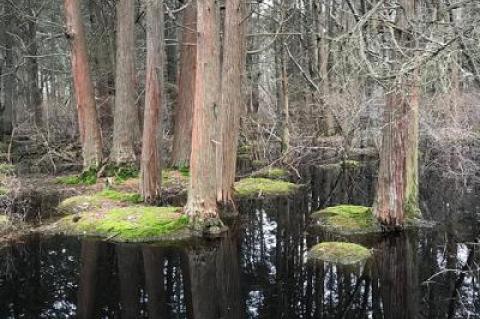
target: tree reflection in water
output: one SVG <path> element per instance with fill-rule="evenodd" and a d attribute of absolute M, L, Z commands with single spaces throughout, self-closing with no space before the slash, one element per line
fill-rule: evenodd
<path fill-rule="evenodd" d="M 331 239 L 327 234 L 306 232 L 311 210 L 346 201 L 369 205 L 373 195 L 371 179 L 340 170 L 328 172 L 316 170 L 310 174 L 322 182 L 312 181 L 311 185 L 317 185 L 313 194 L 301 194 L 291 199 L 255 200 L 241 203 L 241 227 L 234 227 L 225 238 L 168 247 L 156 245 L 120 245 L 97 241 L 58 237 L 43 239 L 32 237 L 0 251 L 0 318 L 191 318 L 200 319 L 223 318 L 259 318 L 266 319 L 291 318 L 480 318 L 479 274 L 478 231 L 478 192 L 452 193 L 450 184 L 428 177 L 436 187 L 422 190 L 422 207 L 425 215 L 441 221 L 437 228 L 382 237 L 362 238 L 363 244 L 374 248 L 374 257 L 362 267 L 340 267 L 330 264 L 309 263 L 305 254 L 316 243 Z M 318 189 L 320 185 L 330 185 L 330 189 Z M 354 168 L 367 175 L 366 168 Z"/>

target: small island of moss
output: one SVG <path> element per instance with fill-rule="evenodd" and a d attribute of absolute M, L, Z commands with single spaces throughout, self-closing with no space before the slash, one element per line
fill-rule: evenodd
<path fill-rule="evenodd" d="M 103 237 L 113 241 L 130 242 L 143 242 L 183 238 L 187 237 L 188 229 L 188 218 L 181 213 L 181 208 L 173 207 L 158 207 L 135 206 L 131 207 L 118 207 L 107 210 L 99 210 L 91 212 L 84 212 L 80 214 L 65 217 L 57 223 L 58 227 L 64 232 L 72 234 Z"/>
<path fill-rule="evenodd" d="M 340 205 L 338 206 L 328 207 L 312 214 L 312 218 L 317 222 L 317 224 L 326 230 L 332 232 L 342 235 L 352 235 L 383 232 L 381 226 L 374 217 L 372 213 L 372 208 L 368 207 L 352 205 Z"/>
<path fill-rule="evenodd" d="M 352 265 L 358 264 L 366 260 L 372 256 L 372 251 L 360 245 L 352 243 L 340 242 L 324 242 L 314 246 L 309 252 L 308 255 L 309 260 L 318 261 L 328 262 L 347 266 Z"/>
<path fill-rule="evenodd" d="M 286 196 L 294 194 L 298 190 L 300 189 L 300 186 L 293 183 L 288 182 L 280 180 L 276 180 L 265 178 L 255 178 L 251 177 L 240 180 L 235 185 L 235 193 L 238 198 L 243 199 L 248 198 L 265 197 Z"/>

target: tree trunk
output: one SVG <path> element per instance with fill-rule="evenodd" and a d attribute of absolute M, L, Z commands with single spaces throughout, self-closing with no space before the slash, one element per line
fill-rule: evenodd
<path fill-rule="evenodd" d="M 236 167 L 236 162 L 240 123 L 240 119 L 244 105 L 243 81 L 245 73 L 246 51 L 245 20 L 245 1 L 237 0 L 226 1 L 223 48 L 222 73 L 222 91 L 221 120 L 221 162 L 217 164 L 221 170 L 221 174 L 217 176 L 219 178 L 218 183 L 218 201 L 228 204 L 233 202 L 233 197 Z"/>
<path fill-rule="evenodd" d="M 42 126 L 41 92 L 39 88 L 38 78 L 39 70 L 37 58 L 38 52 L 38 48 L 36 36 L 37 32 L 37 20 L 35 16 L 26 20 L 27 38 L 27 57 L 25 57 L 26 77 L 26 106 L 32 116 L 34 124 L 38 127 Z"/>
<path fill-rule="evenodd" d="M 136 161 L 135 146 L 135 142 L 139 140 L 140 133 L 138 112 L 135 100 L 135 90 L 136 86 L 135 75 L 135 25 L 134 27 L 135 0 L 121 0 L 117 2 L 117 28 L 116 39 L 117 47 L 116 56 L 115 101 L 113 142 L 112 159 L 118 165 L 131 164 Z"/>
<path fill-rule="evenodd" d="M 286 154 L 288 152 L 290 143 L 289 122 L 289 82 L 287 68 L 288 63 L 287 59 L 286 48 L 282 47 L 281 50 L 282 54 L 281 59 L 281 90 L 282 100 L 281 109 L 279 110 L 281 127 L 281 150 L 282 154 Z"/>
<path fill-rule="evenodd" d="M 67 35 L 71 44 L 71 58 L 73 78 L 77 105 L 80 134 L 83 149 L 84 169 L 88 169 L 91 167 L 99 167 L 102 162 L 102 143 L 100 131 L 98 123 L 93 84 L 90 74 L 87 49 L 86 41 L 83 23 L 81 19 L 81 12 L 78 0 L 65 0 L 65 14 L 67 30 Z"/>
<path fill-rule="evenodd" d="M 184 10 L 183 23 L 183 29 L 180 52 L 180 69 L 177 81 L 178 85 L 178 93 L 174 124 L 174 136 L 172 158 L 172 165 L 176 167 L 185 167 L 189 166 L 191 152 L 192 136 L 192 123 L 196 73 L 196 59 L 197 55 L 196 38 L 196 29 L 197 10 L 195 0 L 192 0 L 189 6 Z"/>
<path fill-rule="evenodd" d="M 407 217 L 418 217 L 420 213 L 418 206 L 418 133 L 419 120 L 418 109 L 418 70 L 405 75 L 399 74 L 386 95 L 386 104 L 384 114 L 384 122 L 382 132 L 382 148 L 380 152 L 380 160 L 378 178 L 377 196 L 374 209 L 374 214 L 380 222 L 388 227 L 395 228 L 403 225 Z M 410 0 L 403 0 L 402 6 L 407 14 L 396 15 L 397 23 L 401 31 L 409 28 L 407 18 L 412 17 L 415 12 L 414 3 Z M 396 31 L 394 41 L 408 47 L 414 46 L 413 41 L 408 33 Z M 397 64 L 394 68 L 401 64 L 400 58 L 401 54 L 397 54 Z"/>
<path fill-rule="evenodd" d="M 197 66 L 193 118 L 191 163 L 190 168 L 190 181 L 186 211 L 191 220 L 193 227 L 197 229 L 203 229 L 207 219 L 213 219 L 218 220 L 218 213 L 216 195 L 217 184 L 216 179 L 216 155 L 218 144 L 218 136 L 217 132 L 220 101 L 220 45 L 219 14 L 217 5 L 214 0 L 198 0 L 197 5 Z"/>
<path fill-rule="evenodd" d="M 161 123 L 159 116 L 163 99 L 164 92 L 163 85 L 164 80 L 163 71 L 164 67 L 163 24 L 163 1 L 155 0 L 148 0 L 146 10 L 147 53 L 145 101 L 144 125 L 142 143 L 140 186 L 140 191 L 146 202 L 152 202 L 159 198 L 161 191 L 161 166 L 158 146 L 160 144 L 158 140 Z"/>
<path fill-rule="evenodd" d="M 5 90 L 5 97 L 3 105 L 0 99 L 0 140 L 2 137 L 1 135 L 10 135 L 12 131 L 12 122 L 13 124 L 11 99 L 8 101 L 7 88 L 7 82 L 11 79 L 7 78 L 9 71 L 8 57 L 9 53 L 11 55 L 8 51 L 12 49 L 7 46 L 7 40 L 10 36 L 7 32 L 8 29 L 10 32 L 10 24 L 11 17 L 7 13 L 8 8 L 5 2 L 0 8 L 0 13 L 4 18 L 0 22 L 0 45 L 5 45 L 5 51 L 3 51 L 3 47 L 0 51 L 0 96 L 2 95 L 1 89 L 4 88 Z M 4 69 L 4 64 L 6 66 Z"/>
<path fill-rule="evenodd" d="M 6 32 L 5 41 L 5 69 L 7 74 L 4 78 L 4 114 L 3 114 L 5 121 L 0 123 L 4 129 L 4 133 L 6 132 L 11 133 L 15 124 L 15 119 L 14 106 L 16 106 L 16 96 L 15 92 L 17 83 L 16 78 L 14 62 L 13 45 L 13 36 L 10 32 Z M 6 30 L 13 31 L 15 21 L 11 13 L 6 20 Z M 13 12 L 13 9 L 10 4 L 5 3 L 6 12 Z"/>

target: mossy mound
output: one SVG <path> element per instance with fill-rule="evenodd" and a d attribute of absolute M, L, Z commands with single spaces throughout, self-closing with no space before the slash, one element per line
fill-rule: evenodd
<path fill-rule="evenodd" d="M 382 227 L 373 216 L 371 207 L 351 205 L 340 205 L 338 206 L 328 207 L 312 214 L 312 218 L 317 221 L 319 226 L 329 231 L 343 235 L 349 235 L 373 233 L 382 232 Z"/>
<path fill-rule="evenodd" d="M 68 185 L 93 185 L 97 183 L 97 173 L 96 169 L 92 168 L 92 169 L 87 170 L 78 175 L 72 175 L 60 176 L 55 179 L 55 183 L 59 184 Z"/>
<path fill-rule="evenodd" d="M 180 232 L 187 230 L 188 222 L 188 218 L 180 213 L 181 208 L 171 207 L 157 207 L 136 206 L 132 207 L 119 207 L 104 211 L 85 212 L 77 216 L 68 216 L 59 221 L 61 229 L 74 234 L 82 234 L 88 236 L 95 236 L 104 237 L 112 240 L 126 242 L 140 242 L 153 241 L 171 237 Z"/>
<path fill-rule="evenodd" d="M 264 178 L 245 178 L 235 183 L 235 193 L 237 197 L 242 198 L 249 198 L 267 196 L 285 196 L 290 195 L 296 192 L 300 187 L 300 186 L 289 182 Z"/>
<path fill-rule="evenodd" d="M 309 252 L 308 255 L 309 260 L 316 260 L 338 264 L 343 265 L 353 265 L 361 263 L 367 259 L 372 256 L 372 252 L 368 249 L 360 245 L 352 243 L 340 242 L 324 242 L 314 246 Z"/>
<path fill-rule="evenodd" d="M 103 203 L 101 198 L 93 195 L 81 195 L 77 196 L 71 197 L 62 201 L 57 208 L 57 212 L 64 214 L 74 214 L 79 213 L 85 211 L 96 209 L 101 207 Z"/>
<path fill-rule="evenodd" d="M 252 173 L 250 177 L 261 178 L 265 178 L 283 180 L 288 180 L 289 178 L 289 173 L 286 169 L 282 168 L 274 167 L 268 167 Z"/>
<path fill-rule="evenodd" d="M 0 186 L 0 196 L 7 195 L 9 191 L 7 190 L 9 189 Z"/>
<path fill-rule="evenodd" d="M 137 204 L 143 201 L 139 193 L 130 193 L 122 192 L 110 189 L 106 189 L 100 192 L 90 195 L 81 195 L 68 198 L 60 203 L 57 209 L 58 212 L 64 214 L 77 214 L 81 212 L 90 211 L 106 207 L 122 206 L 120 205 L 123 203 Z"/>
<path fill-rule="evenodd" d="M 104 190 L 96 195 L 98 197 L 109 199 L 115 201 L 125 202 L 128 203 L 141 203 L 143 200 L 142 196 L 138 193 L 135 193 L 123 192 L 111 189 L 104 189 Z"/>

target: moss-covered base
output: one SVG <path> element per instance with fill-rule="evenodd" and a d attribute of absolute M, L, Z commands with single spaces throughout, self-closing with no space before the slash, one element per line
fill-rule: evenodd
<path fill-rule="evenodd" d="M 235 195 L 240 199 L 262 197 L 287 196 L 293 194 L 300 189 L 300 186 L 289 182 L 264 178 L 245 178 L 235 183 Z"/>
<path fill-rule="evenodd" d="M 365 261 L 372 256 L 372 252 L 368 249 L 360 245 L 352 243 L 338 242 L 324 242 L 314 246 L 309 252 L 308 255 L 309 260 L 328 262 L 347 266 L 361 263 Z"/>
<path fill-rule="evenodd" d="M 59 231 L 71 234 L 102 237 L 113 241 L 132 242 L 145 242 L 163 240 L 182 239 L 189 236 L 188 225 L 188 219 L 185 215 L 181 214 L 181 209 L 174 207 L 158 207 L 135 206 L 131 207 L 118 207 L 107 210 L 99 210 L 91 212 L 84 212 L 80 214 L 65 217 L 56 223 L 55 228 Z"/>

